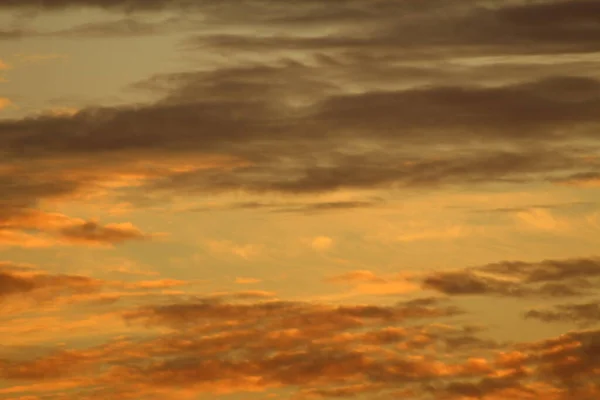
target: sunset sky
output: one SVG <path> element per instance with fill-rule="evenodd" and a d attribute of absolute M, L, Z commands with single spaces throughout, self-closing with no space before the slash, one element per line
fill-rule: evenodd
<path fill-rule="evenodd" d="M 336 399 L 375 400 L 600 400 L 600 0 L 0 0 L 0 400 L 303 400 Z"/>

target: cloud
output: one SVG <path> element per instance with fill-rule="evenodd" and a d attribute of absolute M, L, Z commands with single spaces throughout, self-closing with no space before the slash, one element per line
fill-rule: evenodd
<path fill-rule="evenodd" d="M 303 194 L 307 195 L 349 189 L 363 190 L 389 188 L 410 190 L 448 186 L 518 184 L 555 180 L 574 170 L 585 171 L 599 167 L 586 162 L 582 155 L 595 153 L 593 147 L 585 150 L 573 145 L 573 141 L 593 138 L 593 125 L 600 122 L 595 111 L 600 101 L 594 88 L 600 85 L 594 78 L 560 77 L 496 86 L 432 86 L 384 91 L 369 90 L 358 93 L 345 93 L 320 76 L 318 67 L 297 63 L 226 68 L 215 71 L 161 75 L 144 84 L 163 95 L 163 99 L 153 104 L 82 110 L 73 115 L 45 116 L 0 122 L 0 132 L 5 132 L 0 147 L 13 160 L 30 159 L 31 166 L 21 168 L 12 199 L 32 202 L 32 191 L 58 191 L 62 186 L 66 195 L 102 181 L 103 169 L 126 176 L 137 168 L 125 156 L 135 154 L 135 160 L 157 160 L 156 154 L 171 158 L 189 158 L 191 154 L 206 157 L 228 157 L 230 162 L 214 168 L 191 165 L 185 170 L 167 170 L 152 174 L 137 173 L 136 189 L 121 195 L 134 199 L 136 193 L 149 197 L 171 196 L 175 193 L 222 193 L 227 192 Z M 348 201 L 292 206 L 290 210 L 304 212 L 371 206 L 370 202 Z M 49 156 L 64 159 L 65 167 L 44 168 Z M 41 171 L 57 182 L 51 188 L 42 188 Z M 100 154 L 113 156 L 121 161 L 109 166 L 102 162 Z M 296 106 L 292 102 L 308 97 L 308 105 Z M 444 152 L 436 152 L 431 144 L 448 147 Z M 93 167 L 82 160 L 97 159 Z M 74 176 L 66 173 L 78 169 L 81 174 Z M 169 125 L 168 132 L 160 127 Z"/>
<path fill-rule="evenodd" d="M 242 284 L 253 284 L 261 282 L 261 279 L 242 277 L 238 277 L 235 279 L 235 283 Z"/>
<path fill-rule="evenodd" d="M 486 277 L 482 277 L 472 273 L 466 272 L 441 272 L 429 276 L 424 281 L 422 286 L 426 289 L 432 289 L 448 295 L 478 295 L 499 294 L 509 296 L 522 296 L 525 292 L 519 285 L 509 281 Z"/>
<path fill-rule="evenodd" d="M 260 255 L 262 251 L 262 246 L 255 244 L 246 244 L 240 245 L 227 240 L 208 240 L 206 243 L 207 247 L 214 253 L 219 254 L 230 254 L 234 255 L 243 259 L 249 259 L 254 258 Z"/>
<path fill-rule="evenodd" d="M 410 328 L 393 337 L 394 329 L 386 328 L 380 331 L 380 324 L 397 323 L 404 320 L 450 315 L 457 311 L 449 307 L 439 307 L 431 300 L 401 303 L 391 307 L 363 306 L 330 306 L 304 303 L 273 301 L 258 303 L 226 303 L 212 299 L 197 300 L 192 302 L 141 308 L 125 316 L 134 323 L 168 325 L 181 332 L 189 332 L 192 336 L 200 321 L 210 321 L 214 333 L 188 340 L 172 340 L 166 336 L 171 352 L 180 356 L 145 370 L 148 379 L 131 369 L 121 371 L 142 384 L 160 388 L 170 388 L 177 384 L 199 392 L 219 393 L 225 388 L 232 392 L 281 386 L 322 386 L 345 381 L 352 382 L 363 376 L 374 383 L 372 391 L 380 385 L 394 386 L 391 369 L 398 380 L 407 383 L 445 373 L 443 364 L 416 357 L 384 361 L 373 361 L 368 353 L 376 349 L 365 345 L 369 341 L 389 339 L 384 343 L 406 342 L 412 349 L 411 339 L 416 333 Z M 235 360 L 221 359 L 218 353 L 237 347 L 246 357 Z M 227 332 L 220 329 L 226 321 L 239 321 L 236 330 Z M 205 354 L 205 362 L 197 362 L 192 354 Z M 362 328 L 358 334 L 348 334 L 344 332 L 356 328 Z M 365 349 L 355 346 L 364 341 Z M 311 343 L 307 349 L 301 350 L 307 343 Z M 252 375 L 261 379 L 249 379 Z M 149 350 L 154 345 L 148 342 Z M 420 346 L 416 340 L 413 346 Z"/>
<path fill-rule="evenodd" d="M 580 173 L 574 174 L 568 177 L 560 179 L 556 179 L 555 182 L 567 186 L 581 187 L 588 188 L 594 188 L 600 186 L 600 173 L 596 172 L 584 172 Z"/>
<path fill-rule="evenodd" d="M 0 262 L 0 290 L 1 314 L 13 318 L 25 318 L 18 321 L 35 324 L 36 318 L 49 318 L 52 313 L 59 316 L 64 314 L 77 319 L 84 316 L 92 318 L 97 310 L 107 311 L 102 307 L 122 307 L 130 298 L 139 301 L 146 298 L 156 300 L 164 296 L 176 296 L 184 293 L 181 289 L 191 290 L 200 281 L 165 278 L 149 280 L 108 280 L 84 275 L 52 273 L 31 265 Z M 229 297 L 256 299 L 258 295 L 239 293 Z M 115 315 L 120 315 L 120 311 L 114 311 Z M 28 311 L 32 319 L 28 320 Z M 3 332 L 0 328 L 0 337 Z M 263 294 L 262 298 L 268 297 Z"/>
<path fill-rule="evenodd" d="M 427 299 L 427 302 L 419 301 L 409 301 L 392 307 L 368 306 L 345 306 L 333 307 L 325 305 L 315 307 L 299 302 L 293 302 L 275 301 L 252 304 L 233 304 L 223 303 L 209 298 L 183 303 L 152 307 L 143 307 L 137 311 L 126 314 L 126 318 L 133 321 L 177 327 L 183 327 L 194 324 L 199 319 L 220 320 L 230 318 L 251 318 L 261 315 L 269 322 L 274 324 L 273 328 L 284 329 L 286 324 L 294 324 L 302 319 L 307 318 L 313 322 L 307 329 L 322 329 L 332 324 L 351 327 L 360 325 L 359 320 L 364 318 L 370 320 L 391 322 L 414 318 L 423 318 L 449 315 L 453 315 L 459 312 L 456 308 L 451 306 L 438 308 L 435 300 Z M 284 319 L 280 319 L 280 315 L 285 315 Z"/>
<path fill-rule="evenodd" d="M 101 285 L 101 281 L 83 276 L 71 275 L 55 275 L 34 271 L 13 271 L 3 268 L 0 272 L 0 301 L 5 301 L 14 296 L 24 295 L 39 299 L 51 298 L 64 295 L 89 292 L 98 290 Z"/>
<path fill-rule="evenodd" d="M 386 305 L 358 304 L 334 305 L 325 303 L 277 300 L 270 293 L 250 291 L 190 297 L 174 296 L 147 298 L 151 303 L 118 311 L 130 329 L 139 329 L 145 334 L 139 337 L 119 336 L 100 343 L 74 348 L 54 348 L 27 356 L 4 355 L 0 360 L 0 376 L 14 386 L 10 394 L 16 396 L 37 393 L 52 397 L 68 386 L 74 397 L 95 393 L 100 397 L 121 398 L 146 396 L 150 399 L 183 391 L 188 395 L 265 392 L 278 388 L 288 390 L 296 397 L 311 396 L 330 398 L 360 394 L 377 398 L 406 389 L 418 398 L 434 393 L 444 399 L 480 398 L 489 399 L 533 398 L 553 393 L 563 396 L 591 396 L 598 390 L 581 384 L 596 378 L 598 367 L 595 356 L 598 338 L 596 331 L 577 331 L 539 342 L 499 343 L 482 336 L 486 331 L 478 327 L 453 325 L 464 313 L 446 300 L 433 298 L 419 298 Z M 89 290 L 85 281 L 66 279 L 55 281 L 49 275 L 31 271 L 31 267 L 5 263 L 6 267 L 2 274 L 29 280 L 29 285 L 5 279 L 4 297 L 28 294 L 50 283 L 63 285 L 64 290 Z M 540 278 L 533 272 L 548 268 L 526 264 L 520 269 L 513 262 L 486 265 L 489 270 L 525 270 L 532 281 L 558 279 L 556 272 Z M 367 271 L 355 271 L 335 278 L 344 282 L 380 282 L 376 275 Z M 129 284 L 134 289 L 155 289 L 181 283 L 170 279 Z M 583 261 L 570 260 L 561 264 L 582 265 Z"/>
<path fill-rule="evenodd" d="M 84 366 L 86 359 L 85 355 L 77 352 L 63 351 L 46 357 L 32 361 L 19 363 L 7 362 L 0 363 L 0 376 L 7 380 L 31 381 L 49 379 L 47 380 L 70 376 L 76 371 Z"/>
<path fill-rule="evenodd" d="M 422 281 L 423 288 L 440 292 L 449 295 L 494 295 L 514 297 L 536 296 L 549 297 L 565 297 L 582 295 L 588 292 L 594 285 L 596 280 L 600 275 L 600 262 L 597 258 L 582 259 L 548 260 L 533 263 L 521 262 L 503 262 L 474 267 L 453 271 L 435 272 L 425 276 Z"/>
<path fill-rule="evenodd" d="M 383 199 L 361 200 L 349 200 L 335 201 L 313 202 L 302 203 L 294 202 L 267 202 L 253 201 L 237 202 L 219 206 L 212 206 L 198 207 L 185 211 L 201 212 L 221 210 L 255 210 L 253 211 L 263 210 L 276 213 L 296 213 L 310 215 L 317 213 L 321 213 L 369 208 L 380 206 L 384 204 Z"/>
<path fill-rule="evenodd" d="M 72 107 L 56 107 L 48 110 L 47 113 L 53 116 L 72 116 L 76 114 L 76 113 L 80 111 L 79 109 Z"/>
<path fill-rule="evenodd" d="M 59 231 L 60 236 L 68 242 L 79 243 L 86 243 L 100 245 L 106 245 L 119 244 L 127 241 L 148 239 L 150 237 L 130 223 L 108 224 L 104 226 L 100 225 L 96 222 L 92 221 L 88 221 L 80 224 L 63 228 Z"/>
<path fill-rule="evenodd" d="M 519 221 L 523 222 L 526 226 L 545 231 L 563 231 L 568 229 L 568 223 L 554 217 L 550 211 L 541 209 L 533 209 L 525 211 L 520 211 L 516 213 L 516 217 Z"/>
<path fill-rule="evenodd" d="M 460 2 L 433 1 L 420 4 L 412 1 L 400 2 L 380 1 L 374 6 L 355 1 L 348 1 L 315 5 L 311 2 L 301 3 L 289 3 L 282 13 L 269 7 L 270 3 L 245 2 L 244 6 L 256 12 L 254 17 L 245 19 L 227 12 L 215 13 L 215 17 L 227 16 L 231 21 L 249 27 L 270 27 L 270 32 L 248 35 L 226 31 L 211 35 L 201 34 L 191 41 L 195 48 L 225 51 L 234 54 L 263 54 L 284 56 L 300 54 L 334 56 L 344 56 L 355 61 L 374 60 L 403 62 L 415 60 L 424 61 L 473 57 L 497 56 L 506 60 L 509 55 L 545 55 L 592 53 L 598 50 L 599 27 L 592 17 L 598 10 L 593 0 L 562 1 L 550 0 L 526 3 L 520 1 L 510 2 L 492 1 L 484 3 L 475 0 Z M 377 70 L 389 73 L 390 69 L 380 63 Z"/>
<path fill-rule="evenodd" d="M 358 282 L 377 283 L 381 283 L 385 282 L 385 279 L 378 276 L 371 271 L 367 270 L 355 270 L 357 271 L 352 271 L 328 278 L 327 281 L 334 283 L 351 283 Z"/>
<path fill-rule="evenodd" d="M 299 206 L 283 207 L 273 211 L 280 212 L 308 213 L 319 212 L 330 212 L 338 210 L 350 210 L 374 207 L 381 205 L 381 201 L 372 200 L 366 201 L 362 201 L 358 200 L 354 201 L 350 200 L 351 201 L 337 201 L 314 203 L 307 204 Z"/>
<path fill-rule="evenodd" d="M 59 30 L 40 33 L 45 36 L 59 38 L 64 37 L 93 38 L 100 37 L 107 38 L 134 37 L 155 35 L 168 34 L 175 32 L 198 30 L 198 20 L 189 17 L 195 14 L 188 14 L 164 18 L 158 21 L 147 21 L 142 17 L 129 16 L 122 18 L 98 22 L 93 22 L 76 25 Z"/>
<path fill-rule="evenodd" d="M 600 302 L 596 301 L 592 301 L 584 303 L 564 304 L 557 305 L 549 309 L 536 309 L 528 310 L 525 314 L 525 318 L 536 319 L 545 322 L 552 323 L 552 322 L 575 323 L 584 326 L 594 325 L 600 321 Z"/>
<path fill-rule="evenodd" d="M 53 36 L 91 37 L 129 37 L 136 36 L 155 35 L 161 33 L 166 33 L 164 26 L 169 20 L 162 23 L 152 23 L 129 18 L 111 21 L 90 23 L 79 25 L 59 31 L 50 33 Z"/>
<path fill-rule="evenodd" d="M 240 210 L 235 217 L 258 211 L 285 213 L 301 225 L 312 222 L 291 213 L 344 220 L 350 213 L 369 208 L 394 227 L 415 211 L 427 214 L 433 222 L 396 231 L 393 243 L 373 243 L 343 256 L 348 259 L 378 250 L 402 242 L 403 261 L 413 263 L 413 241 L 467 238 L 479 248 L 468 257 L 480 259 L 492 251 L 477 229 L 435 211 L 450 191 L 477 192 L 478 201 L 502 190 L 511 200 L 495 209 L 538 231 L 576 233 L 579 242 L 557 248 L 557 236 L 545 235 L 531 245 L 532 255 L 545 245 L 564 255 L 594 243 L 593 231 L 579 231 L 552 205 L 513 205 L 518 197 L 526 203 L 532 191 L 552 190 L 562 205 L 594 193 L 580 189 L 596 187 L 600 173 L 598 137 L 600 99 L 598 2 L 587 0 L 487 1 L 353 0 L 325 1 L 224 0 L 217 2 L 200 0 L 0 0 L 0 10 L 51 20 L 88 6 L 116 13 L 107 21 L 83 21 L 55 32 L 9 27 L 0 33 L 3 40 L 31 37 L 78 42 L 94 37 L 117 38 L 195 31 L 179 47 L 189 57 L 203 56 L 198 69 L 152 76 L 129 88 L 156 100 L 143 103 L 51 110 L 0 121 L 0 243 L 21 259 L 44 257 L 56 269 L 55 248 L 36 255 L 32 248 L 62 245 L 109 246 L 152 239 L 155 235 L 129 223 L 104 223 L 55 212 L 112 203 L 127 204 L 129 210 L 184 208 L 201 198 L 203 211 Z M 598 318 L 598 301 L 582 296 L 594 294 L 600 282 L 600 260 L 590 257 L 527 262 L 507 261 L 449 270 L 384 275 L 367 270 L 350 270 L 327 279 L 350 292 L 335 299 L 341 304 L 286 299 L 284 291 L 197 291 L 196 281 L 164 276 L 137 278 L 131 275 L 157 275 L 129 264 L 101 269 L 116 281 L 51 272 L 20 264 L 0 263 L 0 298 L 3 315 L 16 323 L 0 328 L 5 344 L 0 355 L 0 396 L 68 399 L 188 399 L 225 394 L 244 397 L 277 395 L 294 399 L 348 397 L 459 400 L 599 399 L 598 331 L 580 330 L 536 341 L 504 343 L 469 325 L 482 316 L 467 314 L 452 304 L 460 295 L 494 303 L 492 296 L 516 299 L 515 304 L 541 301 L 543 306 L 524 313 L 534 327 L 523 334 L 540 336 L 552 328 L 539 322 L 591 326 Z M 232 262 L 258 259 L 266 250 L 263 245 L 220 238 L 201 242 L 211 253 Z M 312 225 L 302 232 L 305 248 L 325 253 L 338 245 L 336 235 L 311 237 Z M 230 283 L 251 284 L 259 280 L 235 272 Z M 492 245 L 509 246 L 516 238 L 497 237 Z M 442 297 L 410 299 L 424 290 Z M 378 302 L 351 303 L 352 297 L 373 299 Z M 440 199 L 425 204 L 412 195 Z M 398 211 L 405 201 L 420 205 Z M 386 210 L 377 194 L 391 200 Z M 487 215 L 464 214 L 481 222 Z M 59 268 L 89 268 L 83 265 L 64 265 Z"/>
<path fill-rule="evenodd" d="M 45 0 L 41 2 L 33 0 L 17 1 L 8 0 L 2 3 L 1 8 L 13 9 L 20 9 L 18 8 L 29 9 L 27 8 L 46 10 L 59 10 L 71 7 L 93 7 L 120 10 L 132 10 L 136 9 L 145 10 L 159 10 L 169 6 L 176 7 L 190 3 L 185 0 L 180 1 L 160 0 L 154 0 L 146 1 L 136 0 L 125 4 L 116 2 L 109 0 Z"/>
<path fill-rule="evenodd" d="M 20 209 L 9 210 L 6 216 L 0 215 L 0 244 L 30 247 L 44 247 L 56 245 L 97 245 L 102 246 L 119 244 L 129 241 L 150 239 L 152 235 L 146 234 L 130 223 L 122 223 L 102 225 L 95 221 L 87 221 L 77 218 L 72 218 L 60 213 L 49 213 L 34 209 Z"/>
<path fill-rule="evenodd" d="M 183 391 L 190 396 L 261 392 L 266 396 L 273 389 L 289 390 L 294 398 L 314 397 L 327 398 L 347 397 L 358 394 L 380 399 L 403 390 L 417 398 L 425 398 L 433 393 L 443 399 L 481 398 L 486 400 L 535 398 L 552 394 L 558 398 L 592 398 L 598 387 L 583 384 L 596 379 L 598 366 L 596 354 L 598 331 L 575 331 L 541 341 L 502 344 L 482 338 L 480 329 L 436 323 L 413 323 L 433 318 L 447 318 L 450 322 L 458 310 L 438 300 L 423 298 L 387 306 L 357 305 L 335 306 L 315 303 L 243 300 L 226 297 L 206 297 L 139 307 L 123 314 L 125 320 L 134 325 L 152 329 L 153 334 L 137 339 L 125 337 L 91 347 L 68 350 L 58 349 L 28 359 L 9 357 L 0 361 L 0 375 L 9 382 L 19 381 L 21 386 L 12 393 L 27 394 L 43 381 L 46 385 L 38 391 L 48 396 L 57 393 L 66 377 L 75 382 L 73 396 L 88 393 L 99 385 L 111 389 L 102 396 L 146 396 L 150 399 Z M 154 330 L 158 325 L 169 329 Z"/>
<path fill-rule="evenodd" d="M 216 7 L 204 1 L 175 0 L 131 1 L 125 3 L 97 0 L 36 1 L 4 1 L 0 7 L 15 10 L 58 11 L 73 7 L 91 7 L 120 12 L 143 12 L 182 11 L 192 15 L 195 11 L 206 19 L 205 23 L 226 22 L 246 28 L 270 28 L 267 34 L 246 36 L 225 31 L 212 36 L 200 36 L 195 41 L 204 46 L 208 45 L 226 50 L 268 53 L 290 50 L 311 52 L 384 53 L 397 52 L 409 57 L 438 57 L 448 55 L 496 54 L 500 55 L 529 53 L 540 54 L 591 52 L 598 50 L 599 29 L 591 17 L 597 13 L 597 6 L 593 0 L 559 1 L 548 0 L 531 3 L 494 1 L 484 4 L 474 0 L 466 1 L 459 4 L 437 1 L 419 4 L 413 1 L 398 3 L 390 0 L 378 1 L 375 6 L 352 0 L 325 4 L 312 1 L 287 3 L 283 6 L 275 2 L 246 1 L 234 3 L 239 14 L 229 7 L 232 2 L 225 2 Z M 322 28 L 337 28 L 331 32 Z M 443 10 L 441 15 L 432 11 Z"/>
<path fill-rule="evenodd" d="M 333 246 L 334 242 L 335 241 L 331 238 L 327 236 L 318 236 L 313 238 L 310 242 L 311 247 L 316 250 L 319 251 L 325 251 L 329 249 Z"/>
<path fill-rule="evenodd" d="M 11 100 L 7 98 L 1 97 L 0 98 L 0 110 L 1 110 L 10 106 L 13 104 Z"/>
<path fill-rule="evenodd" d="M 186 286 L 192 283 L 188 281 L 177 280 L 173 279 L 162 279 L 160 280 L 153 280 L 139 281 L 129 284 L 125 284 L 125 287 L 132 289 L 162 289 L 175 287 Z"/>
<path fill-rule="evenodd" d="M 419 285 L 410 280 L 410 274 L 400 274 L 384 276 L 380 276 L 368 270 L 356 270 L 327 278 L 326 281 L 331 283 L 351 285 L 353 291 L 347 296 L 358 295 L 397 295 L 419 291 Z"/>
<path fill-rule="evenodd" d="M 273 292 L 258 290 L 243 290 L 245 291 L 223 292 L 219 292 L 213 293 L 205 297 L 213 301 L 229 301 L 233 302 L 238 301 L 250 301 L 271 300 L 275 300 L 277 297 L 275 293 Z"/>
<path fill-rule="evenodd" d="M 403 233 L 396 237 L 396 240 L 402 242 L 410 242 L 426 240 L 436 240 L 455 239 L 459 238 L 464 237 L 470 234 L 469 230 L 462 226 L 457 225 L 445 229 L 425 230 L 418 230 L 417 232 L 409 233 Z"/>

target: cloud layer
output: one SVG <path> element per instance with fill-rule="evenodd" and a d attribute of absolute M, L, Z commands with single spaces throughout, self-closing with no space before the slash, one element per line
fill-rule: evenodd
<path fill-rule="evenodd" d="M 70 399 L 192 400 L 235 397 L 302 400 L 332 398 L 438 400 L 588 400 L 600 398 L 599 360 L 600 211 L 596 197 L 600 179 L 600 7 L 594 0 L 427 0 L 308 0 L 300 1 L 248 0 L 0 0 L 7 25 L 0 30 L 0 86 L 0 252 L 0 268 L 0 397 L 21 400 Z M 108 87 L 127 81 L 124 91 L 107 95 Z M 52 40 L 53 53 L 39 53 Z M 124 63 L 119 54 L 136 53 Z M 61 64 L 36 62 L 61 58 Z"/>

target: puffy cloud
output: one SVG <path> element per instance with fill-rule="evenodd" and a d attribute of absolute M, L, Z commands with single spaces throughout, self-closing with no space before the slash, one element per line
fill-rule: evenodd
<path fill-rule="evenodd" d="M 8 357 L 0 361 L 0 374 L 10 382 L 18 380 L 24 385 L 12 393 L 32 393 L 41 381 L 47 385 L 39 391 L 47 396 L 61 390 L 60 384 L 68 376 L 75 384 L 72 396 L 94 392 L 98 385 L 112 388 L 103 394 L 119 398 L 134 390 L 141 396 L 153 397 L 184 390 L 190 395 L 289 390 L 297 398 L 343 398 L 361 394 L 377 398 L 408 389 L 415 398 L 426 398 L 431 392 L 442 399 L 455 400 L 468 398 L 497 399 L 534 399 L 538 396 L 554 394 L 556 399 L 591 395 L 599 389 L 593 385 L 584 385 L 597 377 L 597 331 L 577 331 L 538 342 L 499 344 L 481 337 L 482 331 L 476 328 L 437 324 L 413 324 L 419 320 L 454 316 L 458 311 L 434 299 L 418 299 L 387 306 L 336 306 L 312 303 L 271 301 L 255 302 L 256 298 L 194 298 L 187 302 L 170 302 L 142 307 L 123 314 L 128 323 L 151 329 L 157 326 L 171 327 L 136 340 L 122 338 L 96 346 L 75 350 L 55 350 L 47 355 L 26 359 Z"/>
<path fill-rule="evenodd" d="M 185 299 L 181 296 L 148 297 L 145 305 L 115 309 L 127 324 L 129 332 L 139 330 L 140 337 L 112 337 L 106 342 L 78 349 L 58 348 L 35 356 L 16 357 L 7 352 L 0 357 L 0 375 L 8 382 L 20 382 L 10 392 L 13 396 L 35 394 L 51 396 L 68 387 L 67 399 L 94 394 L 126 399 L 132 393 L 152 399 L 181 390 L 190 395 L 289 390 L 298 398 L 332 398 L 356 395 L 384 396 L 408 389 L 413 397 L 425 399 L 432 392 L 442 399 L 455 400 L 468 398 L 497 399 L 533 399 L 555 393 L 557 399 L 591 396 L 599 390 L 595 385 L 584 385 L 597 379 L 598 367 L 595 354 L 598 338 L 597 331 L 575 331 L 539 342 L 501 343 L 487 338 L 480 327 L 455 325 L 466 315 L 446 300 L 433 298 L 418 298 L 387 305 L 357 304 L 336 305 L 323 303 L 279 300 L 265 292 L 248 291 L 212 294 Z M 90 290 L 90 284 L 144 291 L 180 285 L 185 282 L 166 279 L 131 283 L 99 281 L 90 278 L 48 275 L 26 265 L 3 263 L 4 269 L 0 278 L 3 297 L 29 294 L 56 285 L 64 294 Z M 478 267 L 490 271 L 520 274 L 523 281 L 546 282 L 564 279 L 564 274 L 595 274 L 594 260 L 581 259 L 532 263 L 499 263 Z M 382 278 L 368 271 L 355 271 L 333 278 L 337 281 L 381 283 Z M 78 326 L 74 319 L 69 326 Z"/>

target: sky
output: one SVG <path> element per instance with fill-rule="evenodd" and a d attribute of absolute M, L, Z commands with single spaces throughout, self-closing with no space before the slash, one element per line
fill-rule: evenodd
<path fill-rule="evenodd" d="M 1 0 L 0 5 L 0 399 L 19 400 L 328 400 L 590 400 L 600 398 L 600 8 L 599 0 Z"/>

